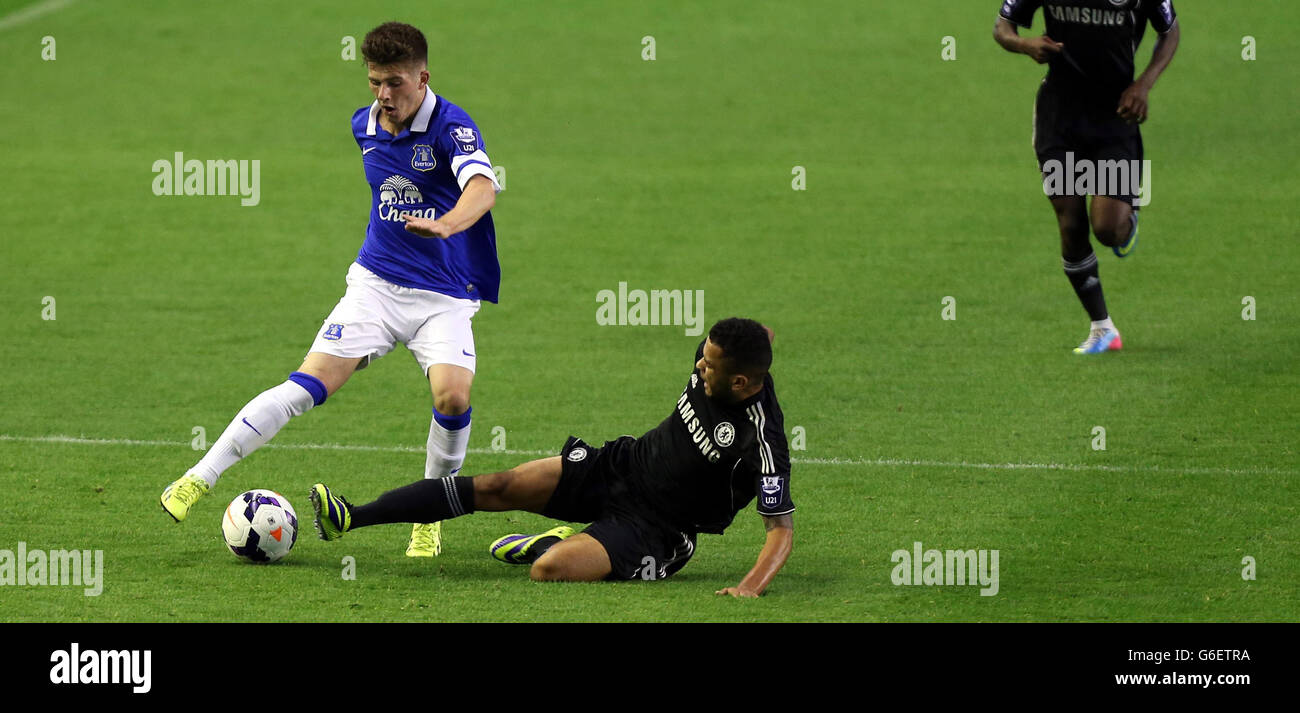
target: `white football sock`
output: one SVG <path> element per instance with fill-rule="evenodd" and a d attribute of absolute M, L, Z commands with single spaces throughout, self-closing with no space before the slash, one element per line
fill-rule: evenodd
<path fill-rule="evenodd" d="M 197 474 L 205 480 L 211 488 L 224 471 L 266 443 L 294 416 L 300 415 L 315 406 L 313 396 L 306 388 L 293 381 L 287 381 L 259 394 L 243 408 L 203 457 L 189 472 Z"/>
<path fill-rule="evenodd" d="M 456 475 L 463 464 L 467 450 L 471 428 L 470 416 L 472 409 L 459 416 L 451 417 L 442 416 L 435 410 L 431 424 L 427 444 L 427 452 L 425 478 L 440 478 Z M 449 428 L 438 422 L 440 417 L 446 422 L 455 421 L 464 424 L 458 428 Z"/>
<path fill-rule="evenodd" d="M 1108 316 L 1106 319 L 1098 321 L 1091 321 L 1091 329 L 1108 329 L 1113 331 L 1117 331 L 1113 323 Z"/>

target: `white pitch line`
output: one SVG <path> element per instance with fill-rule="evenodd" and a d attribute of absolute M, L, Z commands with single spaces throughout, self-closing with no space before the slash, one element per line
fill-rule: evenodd
<path fill-rule="evenodd" d="M 24 442 L 30 444 L 118 445 L 137 446 L 169 446 L 173 448 L 190 445 L 190 441 L 139 441 L 132 438 L 85 438 L 74 436 L 10 436 L 0 432 L 0 441 Z M 286 450 L 348 450 L 371 451 L 375 453 L 424 453 L 424 446 L 380 446 L 337 444 L 267 444 L 262 447 Z M 481 454 L 502 453 L 508 455 L 555 455 L 557 450 L 515 450 L 511 449 L 495 450 L 488 448 L 471 448 L 468 453 Z"/>
<path fill-rule="evenodd" d="M 1171 474 L 1246 475 L 1297 475 L 1300 471 L 1278 469 L 1238 469 L 1191 467 L 1137 466 L 1120 466 L 1042 463 L 974 463 L 966 461 L 941 461 L 894 459 L 811 458 L 792 458 L 792 462 L 825 465 L 865 465 L 956 468 L 993 470 L 1043 470 L 1164 473 Z"/>
<path fill-rule="evenodd" d="M 976 463 L 965 461 L 943 461 L 902 459 L 830 458 L 791 457 L 792 464 L 811 465 L 855 465 L 889 467 L 928 467 L 958 469 L 1003 470 L 1053 470 L 1077 472 L 1097 471 L 1104 472 L 1142 472 L 1172 474 L 1238 475 L 1300 475 L 1296 470 L 1270 469 L 1189 468 L 1152 466 L 1122 466 L 1040 463 Z M 0 442 L 11 442 L 57 444 L 140 446 L 189 447 L 191 442 L 181 441 L 89 438 L 66 436 L 17 436 L 0 433 Z M 280 444 L 270 443 L 265 448 L 292 450 L 322 450 L 401 453 L 425 453 L 426 447 L 404 446 L 383 446 L 340 444 Z M 467 451 L 472 454 L 487 455 L 496 454 L 542 456 L 557 454 L 557 450 L 547 450 L 472 448 Z"/>
<path fill-rule="evenodd" d="M 49 13 L 56 11 L 73 4 L 74 0 L 45 0 L 35 4 L 19 9 L 0 19 L 0 31 L 23 24 Z"/>

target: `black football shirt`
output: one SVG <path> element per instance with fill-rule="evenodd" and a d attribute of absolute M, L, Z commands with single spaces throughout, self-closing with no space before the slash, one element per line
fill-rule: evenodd
<path fill-rule="evenodd" d="M 695 368 L 668 418 L 633 443 L 627 479 L 632 491 L 655 516 L 682 531 L 721 533 L 750 501 L 757 499 L 757 510 L 761 515 L 774 516 L 795 511 L 790 492 L 790 461 L 781 408 L 778 403 L 771 374 L 765 376 L 763 389 L 748 399 L 729 405 L 707 397 L 699 370 Z M 695 361 L 699 362 L 704 342 L 700 342 Z"/>
<path fill-rule="evenodd" d="M 1051 59 L 1046 81 L 1062 89 L 1083 95 L 1099 103 L 1117 105 L 1120 95 L 1134 81 L 1135 55 L 1148 23 L 1160 34 L 1168 33 L 1177 22 L 1172 0 L 1004 0 L 999 15 L 1015 24 L 1030 28 L 1035 11 L 1042 7 L 1048 37 L 1065 45 L 1062 52 Z"/>

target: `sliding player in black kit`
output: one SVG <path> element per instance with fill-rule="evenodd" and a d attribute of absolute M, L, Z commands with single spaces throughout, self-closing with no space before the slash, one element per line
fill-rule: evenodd
<path fill-rule="evenodd" d="M 1107 311 L 1089 232 L 1122 259 L 1136 248 L 1139 199 L 1136 188 L 1143 164 L 1143 146 L 1139 125 L 1147 119 L 1149 91 L 1173 57 L 1181 37 L 1172 0 L 1004 0 L 995 28 L 994 38 L 1004 48 L 1050 65 L 1039 91 L 1034 114 L 1034 146 L 1044 178 L 1044 188 L 1057 215 L 1064 271 L 1091 320 L 1090 336 L 1074 352 L 1081 354 L 1097 354 L 1120 349 L 1123 342 Z M 1134 57 L 1149 22 L 1158 35 L 1149 65 L 1135 81 Z M 1047 33 L 1039 37 L 1020 38 L 1016 26 L 1029 27 L 1036 9 L 1043 8 Z M 1093 195 L 1090 211 L 1085 196 Z"/>
<path fill-rule="evenodd" d="M 684 566 L 694 553 L 697 532 L 721 534 L 739 511 L 755 498 L 768 533 L 756 564 L 739 584 L 716 593 L 748 598 L 761 594 L 789 557 L 793 539 L 789 454 L 780 410 L 769 369 L 772 359 L 770 330 L 755 321 L 733 318 L 717 322 L 697 351 L 695 367 L 670 416 L 639 439 L 627 435 L 595 448 L 571 436 L 557 456 L 532 461 L 507 471 L 471 477 L 427 479 L 390 491 L 369 505 L 352 505 L 319 483 L 310 492 L 319 537 L 330 541 L 358 528 L 379 524 L 441 521 L 479 511 L 524 510 L 567 522 L 591 523 L 581 534 L 564 525 L 537 535 L 506 535 L 489 548 L 496 559 L 515 564 L 531 564 L 531 578 L 540 581 L 583 581 L 667 578 Z"/>

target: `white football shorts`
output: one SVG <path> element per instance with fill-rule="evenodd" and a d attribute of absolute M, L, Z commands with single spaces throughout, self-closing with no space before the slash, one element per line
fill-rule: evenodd
<path fill-rule="evenodd" d="M 476 361 L 471 321 L 481 305 L 478 301 L 457 298 L 431 291 L 400 286 L 385 280 L 354 261 L 349 269 L 346 278 L 347 288 L 344 295 L 325 320 L 310 350 L 345 358 L 365 357 L 358 369 L 388 353 L 396 343 L 403 343 L 414 356 L 425 375 L 433 364 L 451 364 L 475 371 Z"/>

